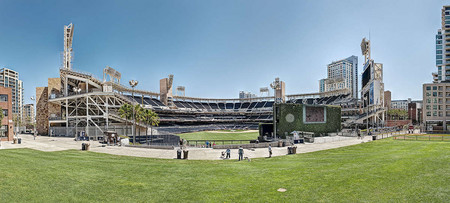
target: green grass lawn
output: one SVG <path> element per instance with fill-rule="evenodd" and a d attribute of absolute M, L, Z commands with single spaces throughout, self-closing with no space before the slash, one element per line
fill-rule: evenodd
<path fill-rule="evenodd" d="M 205 131 L 200 131 L 202 132 L 198 132 L 188 133 L 179 134 L 177 135 L 181 138 L 188 140 L 255 140 L 259 136 L 259 132 L 240 132 L 222 131 L 222 133 L 218 133 Z"/>
<path fill-rule="evenodd" d="M 450 198 L 450 144 L 446 142 L 403 142 L 387 139 L 332 150 L 270 158 L 254 159 L 250 162 L 238 162 L 233 160 L 207 161 L 177 160 L 164 160 L 119 156 L 72 150 L 60 152 L 43 152 L 26 149 L 0 150 L 0 202 L 7 202 L 183 202 L 366 202 L 447 202 Z M 284 193 L 277 192 L 277 188 L 287 188 Z"/>

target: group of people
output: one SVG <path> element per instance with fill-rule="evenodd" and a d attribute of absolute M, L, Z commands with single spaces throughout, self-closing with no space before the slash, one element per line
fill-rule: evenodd
<path fill-rule="evenodd" d="M 212 148 L 216 145 L 215 142 L 211 142 L 207 141 L 205 143 L 206 148 Z"/>
<path fill-rule="evenodd" d="M 226 150 L 222 152 L 222 156 L 221 157 L 225 159 L 230 159 L 231 157 L 231 152 L 230 148 L 227 148 Z M 242 146 L 239 146 L 238 151 L 238 160 L 240 161 L 244 159 L 244 150 Z M 271 158 L 272 154 L 272 148 L 270 144 L 269 143 L 268 150 L 269 154 L 269 158 Z"/>

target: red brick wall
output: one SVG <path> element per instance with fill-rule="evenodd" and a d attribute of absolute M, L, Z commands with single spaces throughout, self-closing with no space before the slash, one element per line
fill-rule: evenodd
<path fill-rule="evenodd" d="M 413 122 L 410 120 L 387 120 L 386 122 L 386 126 L 389 127 L 402 126 L 407 125 Z"/>
<path fill-rule="evenodd" d="M 36 87 L 36 129 L 39 135 L 48 135 L 48 127 L 49 123 L 48 118 L 48 88 L 46 87 Z"/>
<path fill-rule="evenodd" d="M 0 102 L 0 107 L 3 111 L 3 109 L 8 109 L 8 116 L 5 116 L 1 121 L 1 125 L 8 125 L 8 131 L 7 136 L 6 138 L 2 138 L 2 141 L 11 141 L 13 138 L 13 128 L 14 128 L 13 124 L 12 101 L 12 88 L 0 87 L 0 94 L 4 94 L 8 95 L 8 101 L 6 102 Z"/>

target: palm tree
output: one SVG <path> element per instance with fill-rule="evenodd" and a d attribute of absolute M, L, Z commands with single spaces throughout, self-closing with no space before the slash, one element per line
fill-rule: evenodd
<path fill-rule="evenodd" d="M 140 104 L 136 104 L 134 107 L 134 111 L 135 121 L 139 123 L 139 122 L 144 120 L 145 117 L 143 111 L 144 113 L 144 108 L 142 108 Z M 135 131 L 135 135 L 133 139 L 133 143 L 135 143 L 136 132 L 136 128 Z M 139 129 L 139 136 L 140 134 L 140 127 Z"/>
<path fill-rule="evenodd" d="M 132 115 L 132 105 L 128 104 L 123 104 L 119 109 L 119 115 L 120 117 L 125 119 L 126 123 L 126 130 L 125 134 L 128 135 L 128 120 L 131 119 Z"/>
<path fill-rule="evenodd" d="M 153 134 L 152 127 L 154 126 L 158 126 L 159 124 L 159 118 L 157 114 L 151 110 L 149 109 L 145 109 L 144 112 L 144 120 L 147 125 L 146 124 L 147 128 L 146 135 L 147 136 L 148 131 L 148 127 L 150 124 L 151 134 L 151 139 L 152 137 L 152 132 Z M 148 140 L 147 143 L 148 145 Z"/>

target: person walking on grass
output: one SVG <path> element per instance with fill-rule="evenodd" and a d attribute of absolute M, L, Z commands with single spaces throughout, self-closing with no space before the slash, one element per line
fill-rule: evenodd
<path fill-rule="evenodd" d="M 228 148 L 226 150 L 226 159 L 230 159 L 231 150 Z"/>
<path fill-rule="evenodd" d="M 271 158 L 272 154 L 272 148 L 270 143 L 268 148 L 269 154 L 269 158 Z"/>
<path fill-rule="evenodd" d="M 242 146 L 240 146 L 238 151 L 239 157 L 239 161 L 243 160 L 244 148 L 243 150 Z"/>

